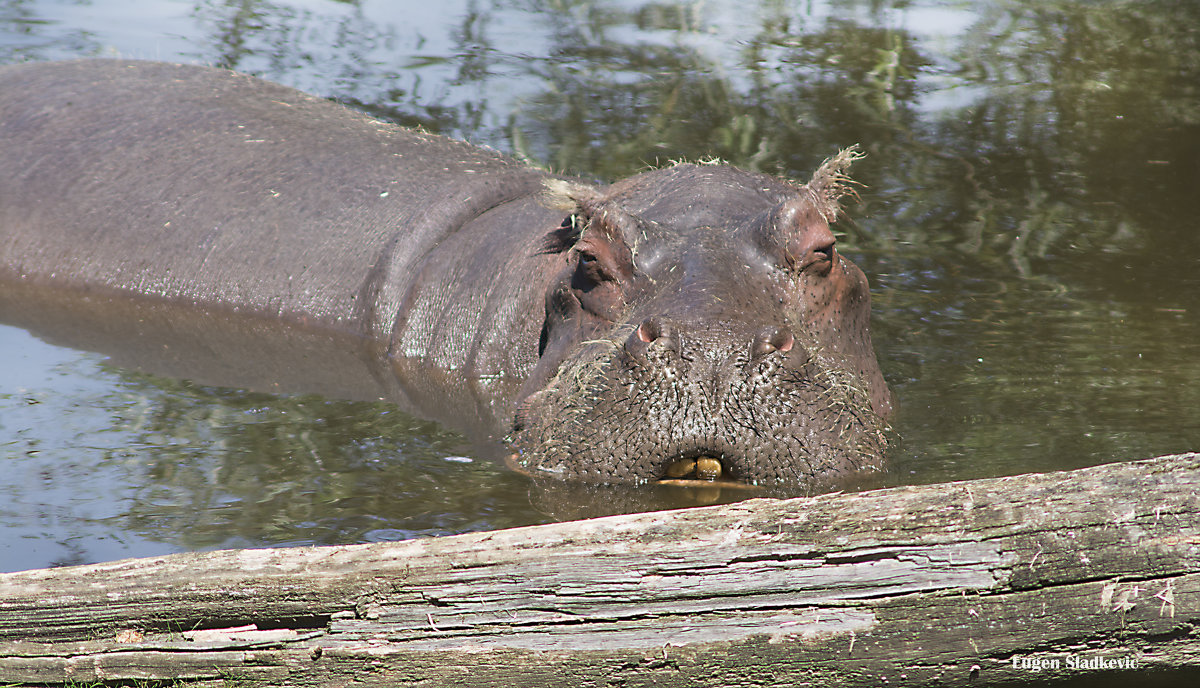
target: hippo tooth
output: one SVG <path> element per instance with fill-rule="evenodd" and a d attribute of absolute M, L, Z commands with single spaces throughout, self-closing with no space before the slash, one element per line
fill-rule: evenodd
<path fill-rule="evenodd" d="M 692 473 L 697 463 L 694 459 L 680 459 L 669 464 L 666 470 L 666 475 L 670 478 L 681 478 Z"/>
<path fill-rule="evenodd" d="M 718 459 L 710 457 L 700 457 L 695 462 L 695 468 L 697 477 L 701 479 L 710 480 L 715 480 L 721 476 L 722 472 L 722 465 Z"/>

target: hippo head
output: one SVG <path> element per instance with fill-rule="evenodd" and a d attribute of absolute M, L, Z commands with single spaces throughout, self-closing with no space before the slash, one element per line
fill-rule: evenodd
<path fill-rule="evenodd" d="M 549 183 L 551 201 L 571 213 L 546 239 L 545 251 L 562 254 L 562 268 L 547 290 L 539 360 L 521 393 L 513 432 L 514 460 L 532 475 L 611 483 L 642 482 L 677 476 L 721 477 L 755 484 L 828 485 L 881 467 L 891 399 L 874 354 L 869 333 L 870 298 L 864 273 L 837 253 L 829 224 L 839 213 L 839 199 L 849 192 L 845 170 L 858 154 L 851 148 L 825 163 L 806 186 L 724 165 L 680 165 L 644 173 L 602 189 L 560 181 Z"/>

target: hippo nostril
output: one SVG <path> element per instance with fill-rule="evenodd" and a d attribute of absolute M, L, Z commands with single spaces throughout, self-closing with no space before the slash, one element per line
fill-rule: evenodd
<path fill-rule="evenodd" d="M 651 343 L 663 339 L 669 339 L 673 333 L 673 329 L 660 318 L 653 317 L 645 318 L 634 333 L 642 343 Z"/>
<path fill-rule="evenodd" d="M 774 346 L 776 350 L 782 353 L 786 353 L 792 349 L 795 342 L 794 337 L 791 332 L 781 328 L 777 328 L 771 338 L 770 343 Z"/>
<path fill-rule="evenodd" d="M 651 350 L 679 352 L 679 342 L 676 336 L 676 331 L 672 324 L 658 317 L 651 317 L 644 320 L 629 336 L 624 345 L 625 350 L 643 365 L 647 362 L 646 355 Z"/>
<path fill-rule="evenodd" d="M 670 322 L 657 317 L 651 317 L 642 322 L 634 333 L 635 337 L 646 346 L 654 346 L 660 349 L 679 351 L 679 340 L 675 326 Z"/>
<path fill-rule="evenodd" d="M 776 351 L 783 353 L 790 351 L 794 347 L 795 341 L 791 332 L 784 328 L 769 328 L 756 337 L 751 346 L 751 354 L 753 358 L 759 358 Z"/>
<path fill-rule="evenodd" d="M 638 327 L 636 331 L 637 338 L 642 342 L 648 344 L 655 341 L 665 334 L 663 324 L 657 317 L 651 317 L 643 321 Z"/>

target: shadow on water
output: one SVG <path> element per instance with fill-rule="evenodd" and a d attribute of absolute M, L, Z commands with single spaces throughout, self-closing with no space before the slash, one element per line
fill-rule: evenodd
<path fill-rule="evenodd" d="M 858 141 L 870 155 L 856 170 L 862 201 L 839 227 L 846 252 L 872 280 L 876 347 L 902 407 L 895 429 L 902 440 L 884 484 L 915 483 L 1062 469 L 1200 448 L 1200 239 L 1194 221 L 1200 211 L 1200 5 L 1189 2 L 852 2 L 609 2 L 602 0 L 461 1 L 397 14 L 369 3 L 197 2 L 163 18 L 138 38 L 121 29 L 119 3 L 94 2 L 67 12 L 48 2 L 8 2 L 0 6 L 0 62 L 109 54 L 203 62 L 239 69 L 339 100 L 383 118 L 486 144 L 554 169 L 607 181 L 671 159 L 719 157 L 741 166 L 801 178 L 836 149 Z M 495 528 L 596 513 L 590 504 L 638 510 L 737 498 L 741 495 L 569 488 L 538 489 L 475 453 L 459 436 L 382 403 L 241 391 L 131 373 L 9 333 L 7 345 L 48 361 L 42 374 L 0 387 L 0 455 L 21 497 L 0 510 L 2 568 L 12 569 L 179 549 L 362 541 Z M 95 500 L 77 494 L 88 484 L 105 488 Z"/>

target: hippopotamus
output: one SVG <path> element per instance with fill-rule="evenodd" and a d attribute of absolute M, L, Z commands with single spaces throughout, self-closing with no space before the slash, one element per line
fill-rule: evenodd
<path fill-rule="evenodd" d="M 256 333 L 272 323 L 284 329 L 262 338 L 258 367 L 351 385 L 356 378 L 323 370 L 344 358 L 362 366 L 366 397 L 385 396 L 433 417 L 482 416 L 513 467 L 536 478 L 611 483 L 720 479 L 760 485 L 831 486 L 883 468 L 893 405 L 869 333 L 870 297 L 866 276 L 838 251 L 831 227 L 853 187 L 846 170 L 859 155 L 853 147 L 831 156 L 805 183 L 722 164 L 672 164 L 605 185 L 554 174 L 482 147 L 383 122 L 330 101 L 225 69 L 135 61 L 97 60 L 0 67 L 0 318 L 91 346 L 125 337 L 145 357 L 172 350 L 174 358 L 255 356 Z M 236 346 L 205 339 L 223 328 L 240 336 Z M 321 354 L 297 343 L 307 337 L 331 342 Z"/>

